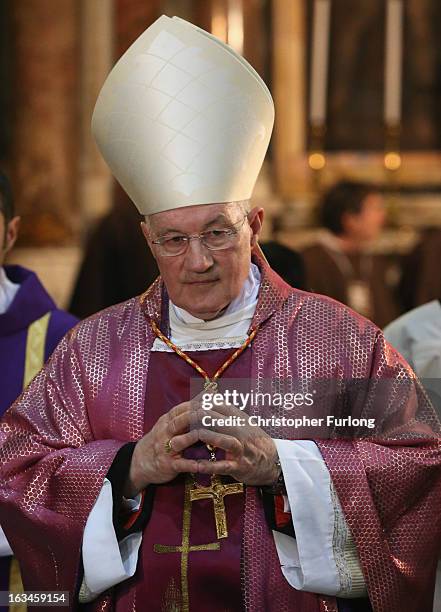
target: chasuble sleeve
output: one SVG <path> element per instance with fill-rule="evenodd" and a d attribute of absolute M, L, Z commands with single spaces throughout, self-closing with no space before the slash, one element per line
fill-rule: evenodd
<path fill-rule="evenodd" d="M 8 541 L 2 528 L 0 526 L 0 557 L 5 556 L 11 556 L 13 553 Z"/>
<path fill-rule="evenodd" d="M 378 332 L 371 358 L 369 383 L 362 392 L 352 398 L 352 410 L 358 415 L 375 417 L 377 426 L 371 436 L 348 439 L 329 439 L 316 442 L 324 459 L 358 552 L 370 600 L 374 609 L 398 612 L 405 609 L 409 612 L 431 612 L 437 561 L 441 539 L 441 467 L 440 426 L 437 416 L 422 386 L 399 354 L 387 344 L 382 333 Z"/>
<path fill-rule="evenodd" d="M 118 541 L 113 521 L 113 510 L 114 506 L 111 482 L 106 478 L 102 488 L 86 523 L 82 547 L 82 555 L 84 575 L 79 594 L 79 603 L 87 603 L 92 601 L 109 588 L 133 576 L 136 570 L 139 550 L 142 539 L 142 531 L 133 532 Z M 138 499 L 126 501 L 127 510 L 136 513 L 141 503 L 141 495 Z"/>
<path fill-rule="evenodd" d="M 133 499 L 123 498 L 123 490 L 129 469 L 135 443 L 128 443 L 120 448 L 109 470 L 99 495 L 86 522 L 82 546 L 82 555 L 84 575 L 79 594 L 79 603 L 87 603 L 92 601 L 109 588 L 133 576 L 136 570 L 143 530 L 149 519 L 152 511 L 155 488 L 153 484 Z"/>
<path fill-rule="evenodd" d="M 330 478 L 329 472 L 319 450 L 314 442 L 309 440 L 275 440 L 283 472 L 288 502 L 285 506 L 294 527 L 295 537 L 273 530 L 273 535 L 283 574 L 291 586 L 299 590 L 346 598 L 357 598 L 366 597 L 366 588 L 356 549 Z"/>
<path fill-rule="evenodd" d="M 104 479 L 117 451 L 125 443 L 114 439 L 95 439 L 88 417 L 88 402 L 93 400 L 93 390 L 87 380 L 89 364 L 82 363 L 74 332 L 62 341 L 47 364 L 5 415 L 0 425 L 0 522 L 21 566 L 25 590 L 69 590 L 73 597 L 79 573 L 81 545 L 86 520 L 100 492 Z"/>

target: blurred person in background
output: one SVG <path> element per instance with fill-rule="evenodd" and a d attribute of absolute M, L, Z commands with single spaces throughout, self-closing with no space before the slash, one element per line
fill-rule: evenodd
<path fill-rule="evenodd" d="M 399 287 L 399 295 L 403 311 L 406 312 L 417 307 L 439 299 L 441 296 L 441 275 L 439 272 L 439 263 L 441 260 L 441 228 L 437 227 L 428 227 L 423 230 L 420 239 L 412 251 L 404 258 L 403 267 L 403 272 Z"/>
<path fill-rule="evenodd" d="M 306 248 L 303 252 L 307 290 L 326 295 L 346 304 L 381 327 L 388 323 L 398 315 L 398 311 L 391 288 L 387 286 L 388 272 L 384 259 L 369 253 L 369 247 L 378 237 L 385 223 L 385 213 L 382 195 L 375 186 L 359 183 L 345 181 L 337 184 L 324 195 L 320 208 L 320 220 L 325 229 L 319 236 L 316 243 Z"/>
<path fill-rule="evenodd" d="M 3 265 L 6 255 L 12 248 L 18 236 L 20 219 L 15 213 L 12 191 L 8 178 L 0 171 L 0 389 L 0 417 L 5 412 L 41 368 L 66 332 L 77 323 L 77 319 L 68 313 L 59 310 L 40 282 L 35 273 L 20 266 Z M 0 591 L 18 591 L 20 582 L 18 564 L 12 557 L 12 551 L 0 527 Z M 0 610 L 7 609 L 0 606 Z"/>
<path fill-rule="evenodd" d="M 272 269 L 276 271 L 283 280 L 293 287 L 300 289 L 305 289 L 305 274 L 303 260 L 300 254 L 288 247 L 273 240 L 264 242 L 260 245 L 263 253 Z"/>
<path fill-rule="evenodd" d="M 421 379 L 441 378 L 441 308 L 440 297 L 420 306 L 408 312 L 386 326 L 384 332 L 387 339 L 405 358 Z"/>
<path fill-rule="evenodd" d="M 119 187 L 115 185 L 115 203 L 109 211 L 93 228 L 86 241 L 84 256 L 77 277 L 68 310 L 72 313 L 82 319 L 94 313 L 143 293 L 158 275 L 158 268 L 150 250 L 145 248 L 145 241 L 139 227 L 142 218 Z M 132 265 L 135 260 L 138 265 Z"/>
<path fill-rule="evenodd" d="M 441 289 L 439 290 L 439 297 L 408 312 L 385 327 L 384 334 L 386 339 L 406 360 L 412 367 L 424 386 L 439 414 L 441 413 Z M 438 565 L 434 606 L 433 611 L 441 610 L 441 559 Z"/>

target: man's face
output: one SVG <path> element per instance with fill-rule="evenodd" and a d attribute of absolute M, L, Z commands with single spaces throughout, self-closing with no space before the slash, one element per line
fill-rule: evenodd
<path fill-rule="evenodd" d="M 155 214 L 149 218 L 149 226 L 142 224 L 142 229 L 156 260 L 170 298 L 174 304 L 198 318 L 209 320 L 219 315 L 240 292 L 249 272 L 251 259 L 251 251 L 256 242 L 263 218 L 263 209 L 253 209 L 241 225 L 246 213 L 241 205 L 234 203 L 224 203 L 187 207 Z M 210 230 L 230 228 L 236 224 L 238 232 L 228 249 L 214 251 L 207 248 L 197 239 L 190 240 L 186 252 L 176 256 L 163 256 L 159 245 L 152 244 L 152 240 L 165 236 L 192 235 Z"/>
<path fill-rule="evenodd" d="M 360 212 L 357 214 L 348 215 L 346 226 L 350 233 L 352 238 L 357 241 L 363 243 L 369 242 L 375 240 L 379 235 L 385 223 L 385 211 L 383 197 L 377 193 L 372 193 L 365 198 L 362 204 Z"/>

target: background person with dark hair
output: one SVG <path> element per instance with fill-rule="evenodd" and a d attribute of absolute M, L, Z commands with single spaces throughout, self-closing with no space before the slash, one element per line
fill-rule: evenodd
<path fill-rule="evenodd" d="M 12 248 L 18 236 L 20 218 L 15 215 L 11 186 L 6 176 L 0 172 L 0 390 L 0 417 L 4 413 L 38 372 L 64 335 L 78 321 L 75 317 L 58 309 L 34 273 L 20 266 L 3 266 L 5 257 Z M 20 580 L 18 566 L 11 556 L 12 551 L 0 527 L 0 591 L 17 591 Z M 0 606 L 0 610 L 7 609 Z"/>
<path fill-rule="evenodd" d="M 158 275 L 158 269 L 155 261 L 149 250 L 145 248 L 145 241 L 140 230 L 140 223 L 142 219 L 120 188 L 116 185 L 116 200 L 110 211 L 95 225 L 86 241 L 83 259 L 79 270 L 68 310 L 81 319 L 94 313 L 143 293 Z"/>
<path fill-rule="evenodd" d="M 271 240 L 263 243 L 260 246 L 272 269 L 276 271 L 289 285 L 298 289 L 305 289 L 305 276 L 303 260 L 299 253 L 286 246 L 275 241 Z"/>
<path fill-rule="evenodd" d="M 316 243 L 306 248 L 303 252 L 307 290 L 326 295 L 344 303 L 382 327 L 398 315 L 398 309 L 393 296 L 392 288 L 387 284 L 388 270 L 384 259 L 369 252 L 370 245 L 379 236 L 385 221 L 385 214 L 382 196 L 378 188 L 372 185 L 350 182 L 340 182 L 324 195 L 320 208 L 320 219 L 324 228 Z"/>
<path fill-rule="evenodd" d="M 404 258 L 403 267 L 403 272 L 399 287 L 399 295 L 403 311 L 405 312 L 427 303 L 441 298 L 441 274 L 437 265 L 441 259 L 441 228 L 437 227 L 428 227 L 423 230 L 420 238 L 418 242 L 411 252 Z"/>

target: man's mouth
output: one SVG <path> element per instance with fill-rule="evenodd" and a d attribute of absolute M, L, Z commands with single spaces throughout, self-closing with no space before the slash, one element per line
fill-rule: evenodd
<path fill-rule="evenodd" d="M 212 284 L 216 282 L 218 282 L 219 279 L 210 279 L 212 280 L 207 279 L 207 280 L 192 281 L 188 281 L 187 284 L 194 285 L 207 285 Z"/>

